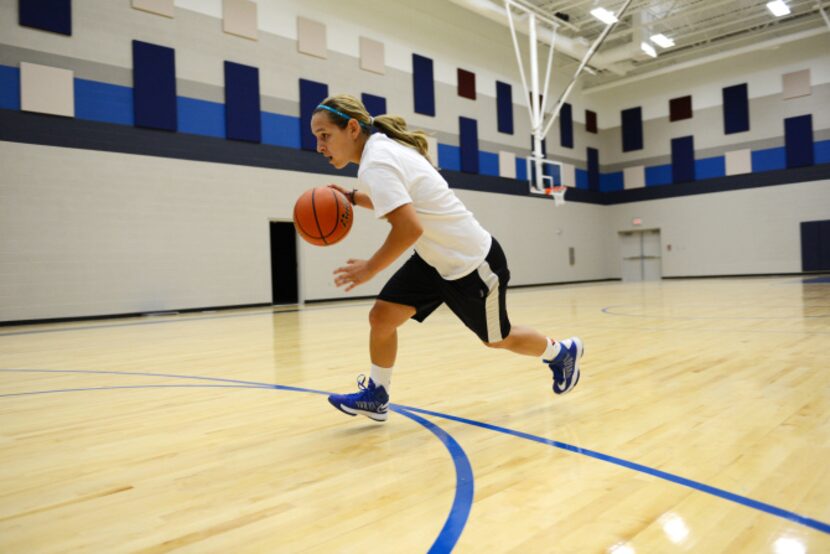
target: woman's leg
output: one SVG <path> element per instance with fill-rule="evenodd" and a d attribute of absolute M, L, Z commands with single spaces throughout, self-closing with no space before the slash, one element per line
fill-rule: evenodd
<path fill-rule="evenodd" d="M 384 368 L 393 368 L 397 352 L 397 329 L 417 312 L 414 307 L 377 299 L 369 314 L 370 328 L 370 356 L 372 364 Z"/>
<path fill-rule="evenodd" d="M 509 335 L 501 341 L 495 342 L 484 342 L 489 347 L 506 349 L 515 353 L 531 356 L 542 357 L 548 346 L 548 339 L 536 330 L 529 327 L 512 325 Z"/>

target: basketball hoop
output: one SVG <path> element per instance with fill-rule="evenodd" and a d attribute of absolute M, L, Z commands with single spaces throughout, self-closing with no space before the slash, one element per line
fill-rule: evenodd
<path fill-rule="evenodd" d="M 547 194 L 553 196 L 554 201 L 556 206 L 560 206 L 565 204 L 565 196 L 567 188 L 566 186 L 555 186 L 550 188 L 546 188 L 545 191 Z"/>

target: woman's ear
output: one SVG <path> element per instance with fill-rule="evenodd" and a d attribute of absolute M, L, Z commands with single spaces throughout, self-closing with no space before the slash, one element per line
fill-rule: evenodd
<path fill-rule="evenodd" d="M 348 122 L 348 126 L 350 134 L 354 140 L 359 136 L 362 131 L 361 130 L 360 124 L 357 119 L 351 118 Z"/>

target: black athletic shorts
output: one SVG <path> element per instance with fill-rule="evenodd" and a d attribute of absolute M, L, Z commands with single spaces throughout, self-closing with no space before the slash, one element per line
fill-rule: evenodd
<path fill-rule="evenodd" d="M 414 307 L 416 312 L 412 319 L 422 322 L 444 302 L 457 317 L 483 341 L 489 343 L 501 341 L 509 334 L 511 328 L 506 309 L 506 290 L 510 275 L 505 255 L 498 242 L 493 237 L 491 248 L 485 260 L 476 270 L 458 280 L 446 280 L 416 253 L 389 279 L 378 296 L 380 300 Z"/>

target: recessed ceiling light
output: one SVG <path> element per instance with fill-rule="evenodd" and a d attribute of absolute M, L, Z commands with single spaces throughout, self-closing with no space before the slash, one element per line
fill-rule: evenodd
<path fill-rule="evenodd" d="M 663 48 L 667 48 L 675 46 L 675 42 L 671 39 L 665 36 L 665 35 L 661 33 L 659 34 L 655 34 L 650 37 L 651 41 L 655 43 L 659 46 Z"/>
<path fill-rule="evenodd" d="M 614 14 L 606 9 L 601 7 L 599 7 L 594 9 L 590 12 L 593 16 L 608 25 L 615 23 L 618 21 Z"/>
<path fill-rule="evenodd" d="M 641 48 L 645 53 L 654 58 L 658 57 L 657 56 L 657 53 L 655 49 L 649 44 L 646 42 L 642 42 L 641 44 Z"/>
<path fill-rule="evenodd" d="M 775 16 L 779 17 L 787 15 L 791 13 L 789 8 L 786 3 L 782 0 L 775 0 L 767 3 L 766 6 Z"/>

